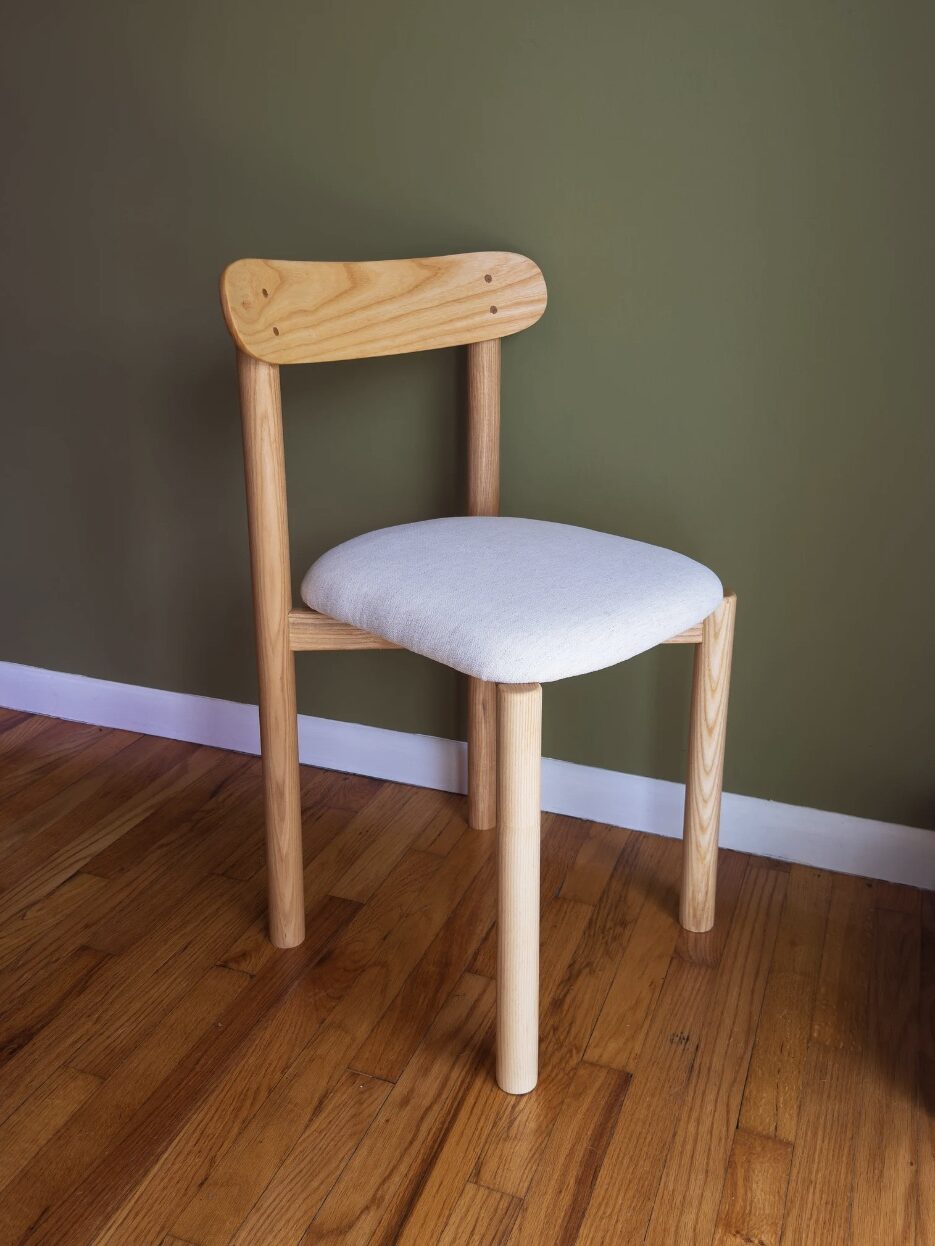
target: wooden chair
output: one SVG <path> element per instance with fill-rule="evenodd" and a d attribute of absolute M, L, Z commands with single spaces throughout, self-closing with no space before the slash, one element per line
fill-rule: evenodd
<path fill-rule="evenodd" d="M 226 269 L 221 280 L 222 306 L 238 355 L 259 679 L 268 863 L 270 937 L 277 947 L 295 947 L 304 937 L 303 866 L 293 653 L 303 651 L 410 648 L 468 673 L 468 820 L 473 828 L 499 827 L 497 1081 L 509 1093 L 526 1093 L 537 1081 L 541 682 L 613 663 L 660 642 L 695 644 L 680 919 L 686 929 L 706 932 L 714 923 L 717 845 L 735 601 L 710 571 L 670 551 L 562 525 L 496 518 L 499 510 L 500 339 L 532 325 L 545 311 L 547 288 L 535 263 L 511 253 L 476 253 L 423 259 L 352 263 L 240 260 Z M 316 562 L 303 584 L 304 607 L 292 605 L 279 366 L 411 352 L 460 345 L 468 346 L 468 517 L 384 530 L 346 543 Z M 451 600 L 452 566 L 463 594 Z"/>

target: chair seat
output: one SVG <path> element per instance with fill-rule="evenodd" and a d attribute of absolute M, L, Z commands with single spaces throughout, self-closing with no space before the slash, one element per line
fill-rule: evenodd
<path fill-rule="evenodd" d="M 698 562 L 672 551 L 627 538 L 558 523 L 508 517 L 455 517 L 408 524 L 366 533 L 333 548 L 316 561 L 304 577 L 300 593 L 307 606 L 479 679 L 501 683 L 543 683 L 611 666 L 648 649 L 699 623 L 718 606 L 724 592 L 717 576 Z"/>

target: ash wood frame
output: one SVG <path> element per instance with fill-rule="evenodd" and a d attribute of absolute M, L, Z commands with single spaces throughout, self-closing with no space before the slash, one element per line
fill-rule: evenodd
<path fill-rule="evenodd" d="M 501 337 L 533 324 L 545 310 L 545 281 L 532 261 L 503 252 L 343 265 L 247 260 L 232 264 L 221 278 L 222 307 L 237 350 L 259 680 L 271 942 L 284 949 L 303 942 L 305 930 L 294 654 L 301 652 L 400 648 L 396 644 L 306 608 L 292 607 L 279 365 L 466 345 L 468 352 L 468 514 L 498 515 Z M 475 829 L 499 827 L 497 1081 L 505 1091 L 522 1095 L 536 1085 L 538 1033 L 539 782 L 541 754 L 541 686 L 497 685 L 470 678 L 468 702 L 468 822 Z M 664 642 L 695 645 L 685 812 L 680 920 L 685 929 L 704 932 L 714 925 L 718 831 L 736 598 L 730 592 L 704 622 Z"/>

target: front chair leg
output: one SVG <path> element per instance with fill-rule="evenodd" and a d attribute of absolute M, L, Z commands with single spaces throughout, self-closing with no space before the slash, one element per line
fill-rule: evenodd
<path fill-rule="evenodd" d="M 497 1083 L 507 1093 L 522 1094 L 534 1089 L 538 1074 L 539 906 L 541 726 L 541 686 L 536 684 L 498 686 L 498 829 L 499 881 L 497 1004 Z"/>
<path fill-rule="evenodd" d="M 703 621 L 701 642 L 695 649 L 683 841 L 683 872 L 680 905 L 680 922 L 686 930 L 705 933 L 714 926 L 718 841 L 727 715 L 736 601 L 735 595 L 728 591 L 718 607 Z"/>

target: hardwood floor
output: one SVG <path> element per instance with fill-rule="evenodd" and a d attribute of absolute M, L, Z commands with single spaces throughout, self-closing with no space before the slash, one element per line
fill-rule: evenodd
<path fill-rule="evenodd" d="M 309 768 L 302 769 L 308 935 L 302 947 L 279 952 L 266 941 L 259 761 L 210 749 L 0 710 L 0 1246 L 280 1246 L 329 1242 L 735 1246 L 921 1246 L 935 1242 L 935 895 L 722 851 L 716 929 L 707 936 L 683 933 L 676 922 L 680 843 L 552 815 L 543 818 L 541 1084 L 526 1098 L 506 1097 L 492 1081 L 495 943 L 494 834 L 467 829 L 462 798 Z"/>

